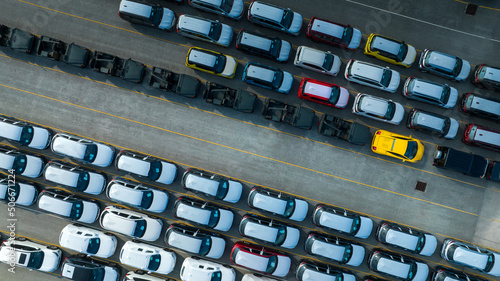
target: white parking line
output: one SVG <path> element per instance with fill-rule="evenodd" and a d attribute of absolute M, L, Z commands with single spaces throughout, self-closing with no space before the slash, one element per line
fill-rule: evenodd
<path fill-rule="evenodd" d="M 399 14 L 376 7 L 361 3 L 351 0 L 345 0 L 345 1 L 374 9 L 385 12 L 390 14 L 395 15 L 412 20 L 423 23 L 433 26 L 452 31 L 459 33 L 460 33 L 474 37 L 492 41 L 500 43 L 500 40 L 492 39 L 494 38 L 489 38 L 466 32 L 454 29 L 436 24 L 428 22 L 418 19 L 403 15 Z"/>

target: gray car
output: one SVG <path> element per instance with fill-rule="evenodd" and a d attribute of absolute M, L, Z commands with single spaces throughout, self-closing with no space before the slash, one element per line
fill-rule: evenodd
<path fill-rule="evenodd" d="M 384 67 L 377 65 L 357 60 L 351 59 L 347 64 L 345 71 L 344 76 L 346 80 L 385 91 L 395 93 L 400 83 L 400 76 L 399 72 L 392 70 L 388 67 Z"/>
<path fill-rule="evenodd" d="M 397 125 L 403 120 L 404 114 L 404 108 L 401 104 L 388 99 L 386 99 L 362 93 L 358 93 L 355 99 L 352 109 L 352 113 L 373 119 L 385 122 L 392 124 Z"/>
<path fill-rule="evenodd" d="M 240 222 L 239 231 L 242 236 L 252 238 L 263 242 L 273 244 L 271 245 L 292 249 L 297 246 L 300 236 L 300 231 L 296 228 L 280 222 L 262 217 L 246 215 Z"/>
<path fill-rule="evenodd" d="M 415 100 L 445 108 L 453 108 L 458 100 L 458 91 L 453 87 L 447 85 L 434 82 L 413 77 L 409 77 L 406 81 L 403 88 L 402 93 L 407 98 Z"/>
<path fill-rule="evenodd" d="M 448 238 L 443 241 L 443 245 L 441 251 L 441 257 L 449 262 L 469 267 L 494 276 L 500 276 L 500 254 L 469 243 L 461 242 Z"/>
<path fill-rule="evenodd" d="M 193 7 L 197 9 L 213 13 L 227 17 L 232 19 L 237 20 L 241 19 L 244 13 L 244 0 L 191 0 L 187 2 Z"/>
<path fill-rule="evenodd" d="M 218 259 L 224 254 L 226 243 L 224 239 L 219 235 L 202 230 L 197 228 L 179 224 L 173 224 L 166 230 L 164 241 L 167 245 L 187 252 L 206 257 Z"/>
<path fill-rule="evenodd" d="M 51 150 L 56 154 L 63 156 L 67 156 L 78 161 L 102 167 L 106 167 L 110 165 L 114 158 L 114 149 L 110 146 L 79 137 L 61 133 L 58 133 L 53 137 L 51 145 Z"/>
<path fill-rule="evenodd" d="M 288 8 L 284 8 L 271 4 L 259 1 L 253 1 L 250 5 L 248 11 L 248 20 L 253 23 L 284 32 L 295 36 L 299 35 L 302 26 L 303 18 L 299 13 L 292 11 Z"/>
<path fill-rule="evenodd" d="M 431 256 L 435 252 L 437 245 L 437 239 L 433 235 L 426 233 L 404 226 L 388 222 L 381 222 L 377 230 L 376 235 L 377 240 L 382 243 L 403 249 L 413 253 L 419 254 L 425 256 Z"/>
<path fill-rule="evenodd" d="M 231 44 L 233 36 L 233 31 L 232 27 L 226 24 L 220 23 L 219 21 L 211 20 L 195 16 L 185 14 L 179 16 L 177 27 L 177 31 L 179 34 L 190 38 L 208 42 L 225 47 L 227 47 Z"/>
<path fill-rule="evenodd" d="M 112 201 L 139 209 L 151 212 L 160 213 L 166 209 L 169 197 L 166 192 L 148 187 L 140 183 L 126 180 L 122 178 L 116 178 L 109 182 L 106 191 L 106 196 Z"/>
<path fill-rule="evenodd" d="M 277 216 L 297 221 L 303 221 L 307 215 L 308 209 L 308 205 L 306 201 L 287 194 L 255 186 L 250 192 L 248 198 L 248 205 L 252 208 L 271 213 Z"/>
<path fill-rule="evenodd" d="M 459 124 L 457 120 L 453 118 L 446 116 L 422 110 L 414 108 L 410 112 L 407 118 L 406 126 L 410 129 L 416 130 L 442 138 L 449 139 L 454 139 L 457 134 L 459 128 Z"/>
<path fill-rule="evenodd" d="M 419 69 L 423 72 L 427 72 L 452 80 L 458 81 L 462 81 L 466 79 L 469 75 L 471 68 L 471 64 L 467 61 L 455 56 L 436 51 L 425 49 L 422 53 L 419 62 Z"/>

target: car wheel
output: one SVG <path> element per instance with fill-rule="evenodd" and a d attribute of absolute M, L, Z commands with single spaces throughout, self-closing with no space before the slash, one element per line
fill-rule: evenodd
<path fill-rule="evenodd" d="M 163 250 L 168 252 L 172 252 L 174 251 L 168 248 L 163 248 Z"/>
<path fill-rule="evenodd" d="M 51 250 L 56 250 L 59 248 L 53 245 L 50 245 L 46 247 Z"/>
<path fill-rule="evenodd" d="M 79 227 L 83 227 L 83 225 L 78 223 L 73 223 L 74 226 Z"/>
<path fill-rule="evenodd" d="M 82 253 L 80 253 L 75 256 L 79 258 L 83 258 L 87 257 L 87 255 Z"/>
<path fill-rule="evenodd" d="M 149 218 L 154 219 L 158 219 L 158 217 L 153 215 L 149 215 L 148 214 Z"/>
<path fill-rule="evenodd" d="M 137 239 L 132 239 L 131 241 L 135 243 L 139 243 L 141 242 Z"/>
<path fill-rule="evenodd" d="M 15 240 L 18 241 L 25 241 L 28 240 L 24 237 L 16 237 Z"/>
<path fill-rule="evenodd" d="M 137 271 L 134 271 L 136 274 L 143 275 L 147 273 L 143 270 L 135 270 Z"/>
<path fill-rule="evenodd" d="M 195 260 L 200 260 L 200 258 L 196 256 L 192 256 L 191 258 Z"/>

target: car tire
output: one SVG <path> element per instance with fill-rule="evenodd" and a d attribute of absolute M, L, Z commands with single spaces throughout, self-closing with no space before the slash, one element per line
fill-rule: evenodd
<path fill-rule="evenodd" d="M 46 247 L 49 249 L 52 250 L 58 250 L 59 248 L 53 245 L 50 245 Z"/>
<path fill-rule="evenodd" d="M 85 258 L 88 256 L 86 254 L 80 253 L 76 255 L 76 257 L 81 258 Z"/>
<path fill-rule="evenodd" d="M 191 258 L 195 260 L 199 260 L 201 259 L 197 256 L 192 256 Z"/>
<path fill-rule="evenodd" d="M 16 237 L 15 240 L 18 241 L 25 241 L 28 240 L 24 237 Z"/>
<path fill-rule="evenodd" d="M 117 263 L 113 262 L 111 262 L 107 264 L 109 265 L 107 266 L 112 267 L 117 267 Z"/>
<path fill-rule="evenodd" d="M 156 216 L 152 215 L 148 215 L 149 218 L 154 219 L 160 219 Z"/>
<path fill-rule="evenodd" d="M 109 232 L 105 232 L 103 233 L 107 236 L 113 236 L 115 235 Z"/>
<path fill-rule="evenodd" d="M 135 238 L 131 240 L 133 243 L 140 243 L 141 241 L 137 239 L 135 239 Z"/>
<path fill-rule="evenodd" d="M 74 226 L 79 227 L 83 227 L 83 225 L 79 223 L 73 223 Z"/>
<path fill-rule="evenodd" d="M 172 252 L 174 251 L 168 248 L 163 248 L 164 251 L 168 252 Z"/>

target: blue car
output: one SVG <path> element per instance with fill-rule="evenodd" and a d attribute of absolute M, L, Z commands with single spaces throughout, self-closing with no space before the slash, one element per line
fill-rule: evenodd
<path fill-rule="evenodd" d="M 286 94 L 288 94 L 292 86 L 293 80 L 293 76 L 288 72 L 272 67 L 252 62 L 248 62 L 244 70 L 242 81 L 246 83 L 255 85 L 275 91 Z"/>

